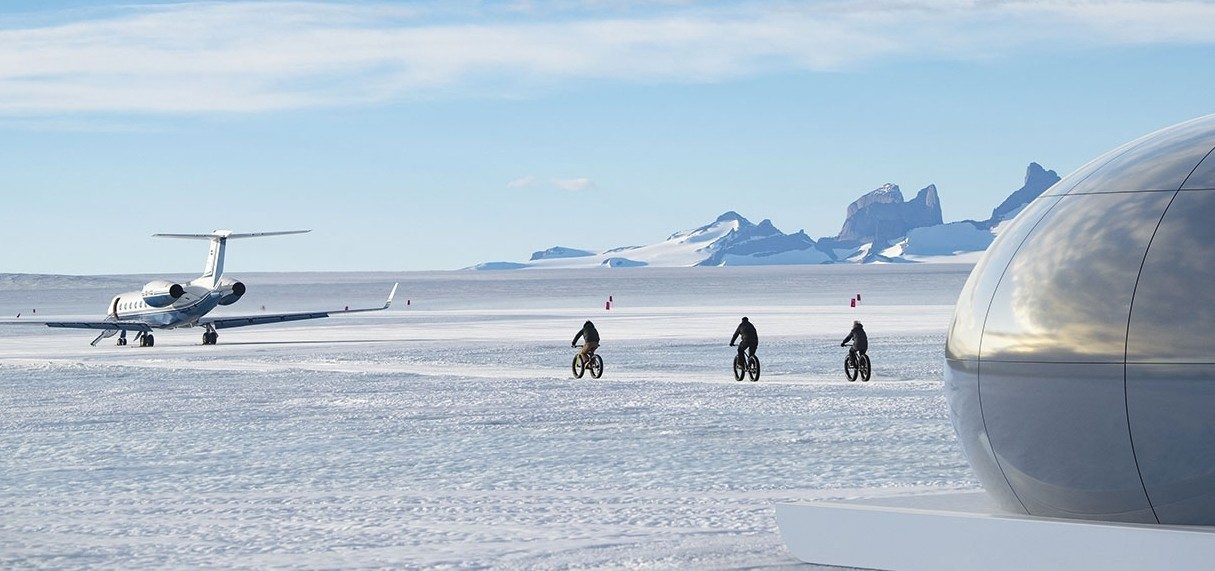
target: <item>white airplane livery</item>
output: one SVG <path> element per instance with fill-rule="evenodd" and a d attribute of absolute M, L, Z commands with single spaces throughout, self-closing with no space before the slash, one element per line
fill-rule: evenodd
<path fill-rule="evenodd" d="M 209 241 L 209 252 L 203 275 L 183 285 L 169 280 L 155 280 L 145 285 L 142 290 L 119 294 L 110 301 L 105 319 L 93 321 L 37 321 L 50 327 L 102 330 L 91 344 L 95 346 L 100 340 L 119 334 L 117 345 L 127 345 L 127 332 L 136 332 L 136 342 L 142 347 L 154 347 L 153 329 L 172 329 L 198 326 L 203 327 L 203 345 L 215 345 L 218 340 L 218 329 L 322 318 L 345 314 L 385 310 L 390 307 L 399 284 L 394 284 L 383 307 L 293 313 L 261 314 L 242 316 L 208 317 L 213 308 L 235 304 L 244 294 L 247 288 L 242 282 L 223 275 L 226 248 L 229 240 L 306 233 L 310 230 L 245 233 L 235 233 L 230 230 L 217 230 L 209 234 L 154 234 L 158 237 Z"/>

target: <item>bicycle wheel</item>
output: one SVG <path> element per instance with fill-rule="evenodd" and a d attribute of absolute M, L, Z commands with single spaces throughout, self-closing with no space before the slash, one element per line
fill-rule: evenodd
<path fill-rule="evenodd" d="M 871 377 L 871 362 L 868 355 L 861 355 L 858 368 L 862 382 L 868 382 Z"/>
<path fill-rule="evenodd" d="M 733 362 L 733 370 L 735 381 L 742 381 L 746 374 L 746 367 L 741 356 L 736 356 Z"/>
<path fill-rule="evenodd" d="M 586 366 L 580 354 L 579 355 L 575 355 L 572 364 L 572 371 L 575 378 L 580 379 L 582 378 L 585 372 Z"/>
<path fill-rule="evenodd" d="M 597 354 L 591 358 L 588 367 L 593 378 L 598 379 L 602 376 L 604 367 L 602 358 Z"/>
<path fill-rule="evenodd" d="M 849 382 L 853 382 L 857 379 L 858 373 L 858 365 L 855 358 L 851 354 L 844 359 L 844 368 L 846 377 Z"/>
<path fill-rule="evenodd" d="M 759 359 L 755 356 L 751 356 L 748 362 L 748 372 L 751 382 L 757 382 L 759 379 L 761 371 L 761 367 Z"/>

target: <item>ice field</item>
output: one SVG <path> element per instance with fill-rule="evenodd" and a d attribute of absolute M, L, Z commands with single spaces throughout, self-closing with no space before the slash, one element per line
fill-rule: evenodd
<path fill-rule="evenodd" d="M 224 314 L 377 306 L 395 280 L 402 286 L 391 311 L 291 324 L 221 330 L 218 346 L 202 346 L 200 328 L 158 332 L 154 348 L 89 346 L 92 333 L 17 324 L 0 329 L 0 567 L 451 567 L 561 568 L 585 566 L 715 568 L 794 566 L 775 529 L 773 502 L 873 497 L 977 488 L 952 434 L 940 382 L 945 328 L 969 266 L 917 265 L 338 274 L 236 274 L 250 292 Z M 0 275 L 0 317 L 101 316 L 110 297 L 159 276 L 68 277 Z M 729 338 L 742 314 L 758 326 L 764 375 L 759 383 L 733 381 Z M 867 384 L 845 382 L 839 343 L 857 317 L 870 334 L 875 379 Z M 589 317 L 603 334 L 604 379 L 573 380 L 571 338 Z M 860 292 L 861 307 L 848 308 L 848 297 Z"/>

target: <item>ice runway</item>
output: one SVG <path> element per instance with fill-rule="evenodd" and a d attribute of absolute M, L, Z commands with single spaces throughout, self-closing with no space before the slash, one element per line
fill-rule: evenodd
<path fill-rule="evenodd" d="M 976 487 L 952 434 L 939 382 L 944 331 L 965 270 L 863 269 L 873 302 L 856 309 L 824 302 L 856 288 L 856 275 L 810 268 L 720 273 L 635 271 L 616 286 L 617 308 L 605 312 L 588 290 L 603 283 L 603 271 L 498 278 L 470 277 L 403 279 L 402 293 L 416 302 L 409 310 L 296 324 L 222 331 L 219 346 L 201 346 L 199 329 L 158 333 L 155 348 L 88 346 L 89 333 L 7 327 L 0 336 L 0 502 L 0 567 L 58 566 L 313 567 L 751 567 L 795 565 L 776 532 L 772 504 L 810 499 L 871 497 Z M 323 307 L 334 289 L 380 295 L 380 275 L 362 279 L 281 278 L 263 294 L 273 302 L 285 291 L 302 292 L 298 307 Z M 731 380 L 729 334 L 744 313 L 759 326 L 765 377 L 758 384 Z M 839 342 L 854 317 L 864 319 L 874 347 L 875 379 L 867 385 L 843 381 Z M 569 341 L 584 318 L 594 319 L 605 339 L 603 380 L 571 379 Z M 811 293 L 786 285 L 753 304 L 736 304 L 730 283 L 808 283 Z M 55 298 L 53 288 L 0 290 L 0 311 Z M 509 304 L 513 290 L 545 292 L 546 301 Z M 644 297 L 646 289 L 682 282 L 681 292 Z M 436 292 L 463 291 L 466 303 L 425 294 L 429 286 Z M 252 294 L 245 311 L 263 302 Z"/>

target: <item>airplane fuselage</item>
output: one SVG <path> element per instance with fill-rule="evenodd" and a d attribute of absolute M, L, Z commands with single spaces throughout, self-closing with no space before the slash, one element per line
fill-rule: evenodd
<path fill-rule="evenodd" d="M 164 307 L 152 307 L 145 302 L 141 291 L 132 291 L 117 295 L 111 301 L 107 312 L 118 320 L 144 323 L 153 328 L 168 329 L 194 326 L 198 320 L 220 305 L 221 300 L 232 295 L 231 289 L 215 289 L 190 283 L 183 286 L 184 293 L 169 305 Z"/>

